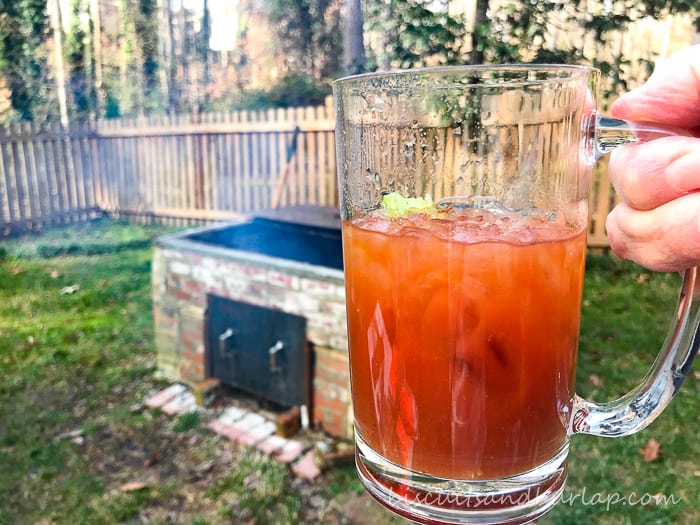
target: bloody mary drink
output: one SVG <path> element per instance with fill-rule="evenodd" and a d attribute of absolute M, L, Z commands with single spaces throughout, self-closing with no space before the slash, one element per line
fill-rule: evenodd
<path fill-rule="evenodd" d="M 380 210 L 343 224 L 347 306 L 354 414 L 359 438 L 385 459 L 411 471 L 452 479 L 494 479 L 528 471 L 550 460 L 564 447 L 574 392 L 573 387 L 586 242 L 585 227 L 572 227 L 556 217 L 463 207 L 391 218 Z"/>

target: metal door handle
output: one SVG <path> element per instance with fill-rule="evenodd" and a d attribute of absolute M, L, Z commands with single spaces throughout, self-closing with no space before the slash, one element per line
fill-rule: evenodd
<path fill-rule="evenodd" d="M 227 341 L 236 333 L 233 329 L 229 327 L 222 333 L 218 336 L 219 340 L 219 347 L 220 357 L 224 358 L 229 357 L 225 354 L 227 354 Z"/>
<path fill-rule="evenodd" d="M 281 371 L 282 367 L 277 364 L 277 353 L 284 349 L 284 343 L 279 340 L 273 346 L 268 349 L 269 359 L 269 371 L 272 373 L 276 373 Z"/>

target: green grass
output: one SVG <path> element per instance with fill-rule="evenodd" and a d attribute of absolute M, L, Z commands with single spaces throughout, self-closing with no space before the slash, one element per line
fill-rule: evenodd
<path fill-rule="evenodd" d="M 362 493 L 353 467 L 342 467 L 327 473 L 313 487 L 299 485 L 285 468 L 245 449 L 229 450 L 205 428 L 198 414 L 172 419 L 137 407 L 149 391 L 162 386 L 156 379 L 150 294 L 151 240 L 157 228 L 99 221 L 85 226 L 53 230 L 39 236 L 0 243 L 0 524 L 50 523 L 67 524 L 157 523 L 212 524 L 226 523 L 289 524 L 309 522 L 305 510 L 312 495 L 339 502 Z M 563 502 L 537 523 L 549 525 L 592 524 L 700 524 L 700 442 L 697 438 L 700 389 L 697 373 L 692 373 L 678 397 L 649 429 L 630 437 L 616 440 L 575 435 L 571 444 L 569 481 Z M 651 363 L 670 319 L 679 281 L 678 276 L 652 274 L 609 257 L 590 258 L 587 276 L 577 382 L 579 393 L 599 401 L 615 398 L 639 381 Z M 679 498 L 678 503 L 665 506 L 615 503 L 613 499 L 633 497 L 642 498 L 645 494 Z M 662 445 L 657 459 L 646 463 L 639 451 L 652 437 Z M 372 523 L 399 523 L 377 508 Z"/>

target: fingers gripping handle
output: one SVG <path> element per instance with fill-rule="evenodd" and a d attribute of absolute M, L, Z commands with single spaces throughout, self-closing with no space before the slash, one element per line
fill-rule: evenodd
<path fill-rule="evenodd" d="M 698 267 L 684 271 L 681 290 L 673 321 L 657 358 L 652 367 L 640 385 L 624 396 L 614 401 L 602 404 L 591 402 L 575 396 L 569 433 L 582 433 L 610 437 L 624 436 L 642 430 L 658 417 L 680 388 L 689 371 L 700 346 L 700 297 L 693 296 L 698 276 Z"/>

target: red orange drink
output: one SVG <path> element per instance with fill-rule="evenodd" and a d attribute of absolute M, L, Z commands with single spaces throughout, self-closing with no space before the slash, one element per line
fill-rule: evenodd
<path fill-rule="evenodd" d="M 553 219 L 468 208 L 387 218 L 381 211 L 343 224 L 347 307 L 355 426 L 362 440 L 385 459 L 410 470 L 448 479 L 494 479 L 522 473 L 550 461 L 564 446 L 574 392 L 573 386 L 586 244 L 586 231 Z"/>

